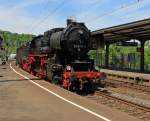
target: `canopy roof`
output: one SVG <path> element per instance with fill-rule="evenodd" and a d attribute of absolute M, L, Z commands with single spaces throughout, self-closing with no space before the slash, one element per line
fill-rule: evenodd
<path fill-rule="evenodd" d="M 98 38 L 98 36 L 103 34 L 105 42 L 110 42 L 127 41 L 133 39 L 139 40 L 143 41 L 150 40 L 150 18 L 149 18 L 147 19 L 146 19 L 130 23 L 120 25 L 112 27 L 102 29 L 98 30 L 92 32 L 92 36 L 97 36 Z"/>

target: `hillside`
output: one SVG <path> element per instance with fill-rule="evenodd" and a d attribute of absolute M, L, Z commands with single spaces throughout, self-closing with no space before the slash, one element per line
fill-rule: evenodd
<path fill-rule="evenodd" d="M 12 33 L 8 31 L 0 31 L 0 36 L 3 38 L 4 42 L 4 46 L 6 51 L 5 52 L 6 55 L 8 55 L 12 53 L 16 53 L 16 50 L 20 45 L 29 41 L 31 41 L 31 40 L 34 36 L 35 35 L 25 34 Z"/>

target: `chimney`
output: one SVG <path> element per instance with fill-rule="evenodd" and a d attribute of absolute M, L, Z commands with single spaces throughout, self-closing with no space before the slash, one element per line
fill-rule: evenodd
<path fill-rule="evenodd" d="M 67 19 L 67 26 L 73 22 L 73 19 Z"/>

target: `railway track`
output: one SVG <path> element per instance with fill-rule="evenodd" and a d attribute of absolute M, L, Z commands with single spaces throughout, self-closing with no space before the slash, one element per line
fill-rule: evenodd
<path fill-rule="evenodd" d="M 124 112 L 128 113 L 128 114 L 136 117 L 145 121 L 149 121 L 150 119 L 150 109 L 149 107 L 145 107 L 145 106 L 134 103 L 127 100 L 126 100 L 119 98 L 113 96 L 103 92 L 98 91 L 94 93 L 96 94 L 92 96 L 88 96 L 88 98 L 89 98 L 96 101 L 97 103 L 101 103 L 110 106 L 108 107 L 112 107 L 123 111 Z"/>
<path fill-rule="evenodd" d="M 137 84 L 133 82 L 125 81 L 123 81 L 119 79 L 114 78 L 116 79 L 110 78 L 108 78 L 106 82 L 106 86 L 117 87 L 125 87 L 130 88 L 136 90 L 142 91 L 143 92 L 150 93 L 150 86 L 145 85 L 141 84 Z"/>

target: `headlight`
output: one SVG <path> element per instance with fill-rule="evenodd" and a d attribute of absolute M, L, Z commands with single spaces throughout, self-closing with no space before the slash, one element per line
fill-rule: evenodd
<path fill-rule="evenodd" d="M 98 71 L 101 69 L 97 66 L 95 66 L 95 70 Z"/>

